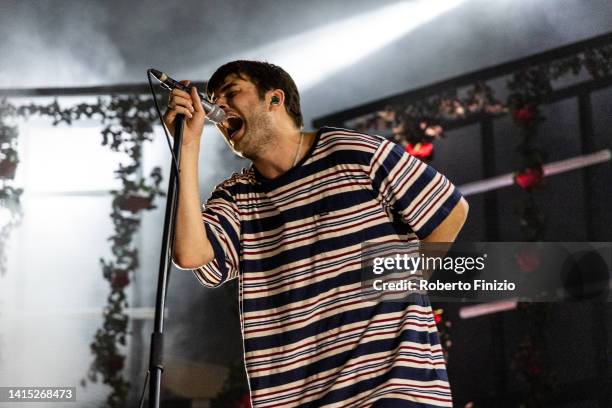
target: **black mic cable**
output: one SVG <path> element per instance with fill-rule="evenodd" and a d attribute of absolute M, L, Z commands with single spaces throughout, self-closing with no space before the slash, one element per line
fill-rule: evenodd
<path fill-rule="evenodd" d="M 173 150 L 171 140 L 168 129 L 163 121 L 163 116 L 160 109 L 152 82 L 151 78 L 152 72 L 152 68 L 147 71 L 147 77 L 149 85 L 153 100 L 154 105 L 158 114 L 170 151 L 172 158 L 173 164 L 174 164 L 177 176 L 180 174 L 180 170 L 178 162 Z"/>

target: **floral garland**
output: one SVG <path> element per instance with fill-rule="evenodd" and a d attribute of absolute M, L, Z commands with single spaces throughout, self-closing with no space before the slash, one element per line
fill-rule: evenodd
<path fill-rule="evenodd" d="M 447 92 L 404 105 L 394 107 L 389 105 L 383 110 L 371 115 L 367 115 L 356 119 L 351 126 L 361 131 L 373 131 L 389 135 L 391 139 L 404 147 L 406 151 L 424 161 L 428 162 L 433 159 L 434 152 L 433 141 L 444 137 L 444 127 L 450 122 L 468 118 L 478 115 L 486 114 L 494 116 L 498 116 L 508 112 L 507 106 L 495 99 L 493 90 L 486 84 L 482 82 L 478 82 L 471 87 L 464 98 L 459 97 L 456 90 Z"/>
<path fill-rule="evenodd" d="M 70 125 L 75 121 L 85 118 L 99 118 L 104 127 L 101 132 L 103 145 L 109 147 L 112 151 L 126 153 L 132 161 L 127 165 L 120 164 L 114 175 L 121 181 L 121 189 L 110 191 L 113 197 L 111 216 L 114 226 L 114 234 L 110 237 L 113 259 L 100 259 L 104 278 L 109 282 L 110 292 L 107 298 L 107 305 L 103 311 L 103 325 L 97 331 L 90 346 L 94 359 L 86 376 L 90 381 L 97 382 L 100 376 L 103 383 L 109 385 L 112 391 L 107 398 L 107 405 L 111 407 L 122 407 L 126 405 L 130 383 L 122 375 L 126 356 L 121 348 L 125 346 L 129 320 L 124 308 L 128 307 L 126 289 L 138 266 L 138 250 L 131 242 L 140 225 L 138 212 L 155 208 L 153 203 L 156 198 L 164 195 L 160 188 L 162 177 L 160 168 L 154 168 L 148 177 L 139 176 L 143 143 L 152 140 L 153 125 L 158 119 L 151 99 L 137 96 L 113 96 L 104 99 L 99 98 L 96 104 L 83 103 L 69 108 L 61 108 L 57 101 L 46 105 L 31 104 L 17 107 L 3 101 L 0 107 L 0 119 L 7 117 L 29 117 L 35 115 L 53 118 L 53 125 L 64 123 Z M 13 174 L 18 162 L 16 151 L 17 130 L 0 123 L 0 167 L 5 166 L 12 168 Z M 4 200 L 12 200 L 15 214 L 19 213 L 18 198 L 20 191 L 4 184 L 0 196 Z M 13 166 L 2 165 L 8 159 Z M 6 237 L 0 234 L 1 243 Z M 86 386 L 85 378 L 80 385 Z"/>
<path fill-rule="evenodd" d="M 388 106 L 382 110 L 353 119 L 346 124 L 361 131 L 372 131 L 385 134 L 406 148 L 406 150 L 425 161 L 432 160 L 434 152 L 432 141 L 444 137 L 444 128 L 454 121 L 467 120 L 484 115 L 495 117 L 511 113 L 516 123 L 527 128 L 542 119 L 538 116 L 537 106 L 546 100 L 553 90 L 552 82 L 570 74 L 577 76 L 584 72 L 593 80 L 610 78 L 612 70 L 612 45 L 605 45 L 583 51 L 572 56 L 541 64 L 519 71 L 513 75 L 507 86 L 511 94 L 504 102 L 497 99 L 494 92 L 487 83 L 480 81 L 465 87 L 461 97 L 457 89 L 452 89 L 416 101 Z M 536 173 L 526 178 L 539 178 Z"/>
<path fill-rule="evenodd" d="M 12 230 L 20 223 L 22 214 L 20 204 L 20 197 L 23 189 L 13 187 L 13 182 L 19 161 L 18 148 L 18 132 L 16 126 L 11 126 L 6 123 L 6 119 L 12 115 L 6 100 L 1 100 L 0 105 L 0 208 L 6 209 L 6 220 L 2 220 L 3 225 L 0 225 L 0 277 L 6 273 L 6 268 L 7 256 L 5 252 Z"/>
<path fill-rule="evenodd" d="M 538 241 L 543 239 L 545 230 L 545 219 L 536 202 L 534 192 L 544 186 L 543 175 L 543 165 L 546 155 L 538 144 L 538 127 L 545 119 L 541 114 L 538 107 L 549 97 L 553 90 L 552 82 L 570 73 L 576 76 L 584 70 L 589 77 L 594 80 L 612 77 L 612 45 L 597 49 L 587 50 L 580 54 L 548 64 L 543 64 L 529 68 L 515 74 L 508 83 L 508 89 L 513 93 L 507 98 L 514 122 L 520 128 L 520 138 L 517 148 L 523 159 L 523 166 L 514 176 L 515 184 L 525 191 L 526 196 L 521 207 L 520 225 L 524 241 Z M 518 309 L 520 319 L 525 325 L 520 342 L 511 362 L 511 368 L 524 388 L 525 406 L 542 406 L 547 404 L 551 394 L 558 389 L 557 376 L 550 366 L 549 357 L 546 353 L 546 323 L 549 319 L 553 310 L 552 305 L 548 303 L 520 303 Z M 539 268 L 539 260 L 531 254 L 519 253 L 517 257 L 517 265 L 526 273 L 532 273 Z"/>
<path fill-rule="evenodd" d="M 129 384 L 121 373 L 125 360 L 125 356 L 118 347 L 126 345 L 128 318 L 124 310 L 128 305 L 125 289 L 138 266 L 138 250 L 131 242 L 140 225 L 139 211 L 154 209 L 153 200 L 164 195 L 160 188 L 162 177 L 160 168 L 154 168 L 147 179 L 137 174 L 141 165 L 142 143 L 152 140 L 152 124 L 158 119 L 151 100 L 135 97 L 113 97 L 107 107 L 108 117 L 112 121 L 102 130 L 103 144 L 117 152 L 121 151 L 128 154 L 132 162 L 125 166 L 120 164 L 115 173 L 122 183 L 122 190 L 110 192 L 113 196 L 111 218 L 114 224 L 115 234 L 109 238 L 114 259 L 108 260 L 100 259 L 104 277 L 110 284 L 111 291 L 107 298 L 108 304 L 104 310 L 104 324 L 95 334 L 91 349 L 95 357 L 88 374 L 89 380 L 96 382 L 100 374 L 104 383 L 112 387 L 112 392 L 107 399 L 109 407 L 124 407 L 128 396 Z"/>

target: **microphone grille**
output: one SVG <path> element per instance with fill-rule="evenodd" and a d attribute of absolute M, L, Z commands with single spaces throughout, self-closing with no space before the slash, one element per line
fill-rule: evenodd
<path fill-rule="evenodd" d="M 213 105 L 213 107 L 211 111 L 207 113 L 207 118 L 212 121 L 216 123 L 222 122 L 225 118 L 225 113 L 219 106 L 215 105 Z"/>

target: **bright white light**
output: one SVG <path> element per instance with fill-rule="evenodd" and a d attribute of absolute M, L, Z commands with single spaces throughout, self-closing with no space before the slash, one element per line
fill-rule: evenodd
<path fill-rule="evenodd" d="M 126 155 L 113 152 L 106 146 L 101 146 L 100 126 L 81 127 L 77 126 L 68 127 L 64 125 L 52 126 L 48 123 L 41 123 L 37 125 L 27 123 L 20 126 L 20 150 L 21 160 L 16 181 L 19 186 L 25 186 L 24 195 L 35 193 L 47 193 L 97 191 L 107 191 L 120 186 L 119 182 L 115 177 L 113 171 L 118 168 L 118 163 L 127 163 L 128 159 Z"/>
<path fill-rule="evenodd" d="M 301 91 L 304 91 L 333 74 L 367 56 L 422 25 L 462 4 L 466 0 L 416 0 L 400 2 L 335 23 L 319 28 L 231 57 L 215 66 L 210 68 L 214 69 L 223 62 L 236 59 L 244 59 L 265 60 L 278 65 L 290 73 Z"/>
<path fill-rule="evenodd" d="M 0 228 L 4 227 L 6 225 L 11 221 L 12 217 L 10 210 L 7 208 L 0 206 Z"/>

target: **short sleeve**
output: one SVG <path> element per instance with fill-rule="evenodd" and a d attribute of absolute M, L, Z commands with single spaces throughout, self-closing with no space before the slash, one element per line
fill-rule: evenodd
<path fill-rule="evenodd" d="M 372 157 L 369 170 L 373 188 L 379 199 L 401 217 L 402 221 L 408 224 L 415 233 L 419 239 L 424 239 L 445 219 L 461 198 L 459 191 L 447 178 L 433 168 L 409 154 L 400 146 L 385 139 L 379 146 Z"/>
<path fill-rule="evenodd" d="M 195 275 L 202 284 L 209 287 L 217 287 L 227 281 L 237 277 L 239 272 L 240 237 L 240 222 L 239 213 L 235 201 L 227 188 L 222 183 L 214 191 L 211 196 L 203 207 L 202 216 L 207 236 L 214 250 L 214 259 L 209 263 L 194 270 Z"/>

